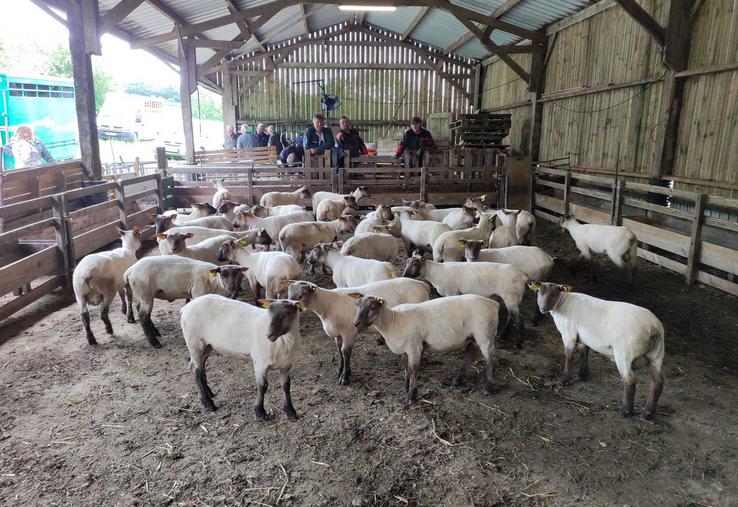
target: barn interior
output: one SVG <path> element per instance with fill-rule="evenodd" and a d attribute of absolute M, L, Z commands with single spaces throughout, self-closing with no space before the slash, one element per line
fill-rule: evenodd
<path fill-rule="evenodd" d="M 81 158 L 0 174 L 0 383 L 4 386 L 0 414 L 0 496 L 3 504 L 360 505 L 729 505 L 738 503 L 738 413 L 738 346 L 738 22 L 736 0 L 404 0 L 391 2 L 266 0 L 32 0 L 69 29 Z M 180 321 L 185 299 L 156 301 L 151 318 L 159 326 L 162 348 L 150 348 L 138 313 L 132 324 L 114 301 L 110 315 L 114 333 L 105 334 L 96 307 L 90 312 L 98 345 L 89 345 L 73 289 L 74 272 L 83 259 L 118 247 L 119 231 L 137 229 L 143 243 L 138 259 L 159 256 L 155 215 L 191 212 L 194 204 L 212 202 L 218 181 L 228 189 L 229 199 L 250 209 L 274 192 L 330 192 L 340 196 L 364 188 L 356 214 L 419 200 L 445 210 L 482 202 L 478 211 L 521 210 L 536 218 L 531 243 L 553 259 L 548 279 L 572 292 L 645 307 L 664 325 L 664 391 L 653 418 L 621 416 L 622 376 L 610 357 L 593 352 L 589 374 L 562 384 L 560 374 L 568 365 L 558 325 L 548 315 L 534 326 L 539 307 L 532 277 L 522 299 L 523 348 L 502 332 L 497 337 L 493 393 L 484 395 L 485 360 L 475 355 L 464 386 L 452 382 L 464 351 L 423 353 L 417 400 L 407 404 L 403 387 L 405 360 L 367 330 L 356 341 L 350 385 L 341 385 L 335 373 L 344 358 L 314 312 L 300 313 L 300 344 L 292 370 L 292 398 L 300 419 L 292 421 L 282 412 L 279 376 L 273 371 L 266 396 L 267 422 L 253 419 L 257 385 L 249 359 L 213 354 L 208 371 L 218 411 L 203 411 Z M 107 32 L 159 58 L 179 71 L 184 160 L 171 160 L 163 146 L 115 173 L 101 163 L 91 62 Z M 196 145 L 192 111 L 198 85 L 222 95 L 223 126 L 273 125 L 293 141 L 322 113 L 334 134 L 343 115 L 372 148 L 372 156 L 306 152 L 302 165 L 286 166 L 273 147 L 201 149 Z M 628 230 L 633 236 L 634 283 L 606 256 L 587 263 L 572 234 L 558 227 L 566 216 L 585 224 Z M 432 134 L 436 145 L 422 154 L 396 148 L 415 116 Z M 329 290 L 337 284 L 330 273 L 304 267 L 303 279 Z M 398 256 L 390 260 L 401 278 L 412 255 L 397 237 Z M 636 391 L 637 413 L 649 394 L 649 375 L 641 372 Z M 251 304 L 258 295 L 245 285 L 239 300 Z M 431 300 L 447 297 L 431 283 Z M 314 199 L 295 201 L 315 213 Z"/>

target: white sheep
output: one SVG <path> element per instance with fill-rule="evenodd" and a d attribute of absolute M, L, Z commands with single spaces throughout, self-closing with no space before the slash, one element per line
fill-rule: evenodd
<path fill-rule="evenodd" d="M 323 199 L 318 205 L 315 212 L 316 220 L 321 221 L 332 221 L 342 215 L 345 208 L 356 208 L 357 204 L 355 197 L 349 194 L 350 195 L 344 195 L 341 200 Z"/>
<path fill-rule="evenodd" d="M 403 276 L 414 278 L 423 278 L 432 284 L 441 296 L 451 296 L 461 294 L 474 294 L 486 297 L 497 296 L 504 302 L 508 312 L 508 316 L 502 335 L 506 334 L 513 322 L 517 328 L 516 347 L 522 345 L 523 333 L 523 322 L 520 312 L 520 304 L 525 292 L 525 285 L 528 278 L 521 272 L 510 265 L 487 262 L 470 263 L 466 262 L 450 262 L 438 263 L 418 255 L 412 255 L 407 261 Z"/>
<path fill-rule="evenodd" d="M 312 196 L 310 191 L 307 187 L 303 186 L 292 192 L 270 192 L 263 194 L 260 200 L 260 205 L 266 207 L 271 207 L 283 205 L 298 205 L 302 199 L 308 199 Z"/>
<path fill-rule="evenodd" d="M 269 418 L 264 408 L 264 398 L 268 387 L 267 374 L 271 368 L 279 370 L 284 397 L 284 411 L 289 420 L 297 420 L 297 414 L 292 403 L 290 390 L 291 386 L 290 372 L 297 355 L 300 338 L 299 329 L 299 315 L 302 305 L 291 301 L 264 301 L 263 305 L 268 307 L 266 310 L 241 302 L 214 295 L 206 295 L 192 301 L 182 308 L 180 322 L 186 344 L 190 354 L 190 369 L 194 370 L 195 380 L 204 410 L 209 412 L 217 409 L 212 399 L 214 394 L 206 380 L 206 362 L 211 351 L 240 358 L 251 357 L 258 389 L 255 410 L 256 420 L 263 421 Z"/>
<path fill-rule="evenodd" d="M 157 239 L 167 241 L 169 252 L 174 255 L 216 264 L 221 264 L 218 260 L 218 251 L 223 243 L 230 240 L 237 240 L 233 235 L 219 235 L 212 238 L 205 239 L 197 243 L 191 245 L 187 245 L 186 241 L 192 237 L 193 233 L 162 233 L 156 235 Z M 244 244 L 248 244 L 248 240 L 244 240 Z"/>
<path fill-rule="evenodd" d="M 353 324 L 355 312 L 354 298 L 357 293 L 383 298 L 390 307 L 405 303 L 415 303 L 427 301 L 429 297 L 429 286 L 422 282 L 405 278 L 396 278 L 389 280 L 384 280 L 354 287 L 342 288 L 330 290 L 321 288 L 312 283 L 303 281 L 288 282 L 288 298 L 302 303 L 320 318 L 325 333 L 335 340 L 340 359 L 338 371 L 339 384 L 344 385 L 350 384 L 351 368 L 351 354 L 359 331 Z"/>
<path fill-rule="evenodd" d="M 437 238 L 442 234 L 451 230 L 448 225 L 432 220 L 413 220 L 409 212 L 404 211 L 399 213 L 399 218 L 401 225 L 401 229 L 400 233 L 404 243 L 406 251 L 408 255 L 412 252 L 415 247 L 427 247 L 432 248 Z"/>
<path fill-rule="evenodd" d="M 490 215 L 480 214 L 479 223 L 474 227 L 461 230 L 454 230 L 445 232 L 438 237 L 433 245 L 433 258 L 435 262 L 462 261 L 464 258 L 464 249 L 458 244 L 462 240 L 477 240 L 486 241 L 490 234 L 492 227 Z"/>
<path fill-rule="evenodd" d="M 436 206 L 430 203 L 428 203 L 422 200 L 407 200 L 403 199 L 402 206 L 411 207 L 417 210 L 424 210 L 422 209 L 431 210 L 436 209 Z"/>
<path fill-rule="evenodd" d="M 276 242 L 283 227 L 290 223 L 310 221 L 314 220 L 314 216 L 311 212 L 305 211 L 283 215 L 265 217 L 265 218 L 255 216 L 250 210 L 243 212 L 238 212 L 234 221 L 234 226 L 240 228 L 246 226 L 250 228 L 264 228 L 271 239 Z"/>
<path fill-rule="evenodd" d="M 234 229 L 233 223 L 225 217 L 216 215 L 202 217 L 179 222 L 177 213 L 166 215 L 156 215 L 154 219 L 155 229 L 156 233 L 162 233 L 174 227 L 188 226 L 195 227 L 201 227 L 231 231 Z"/>
<path fill-rule="evenodd" d="M 561 228 L 568 230 L 581 255 L 581 259 L 588 261 L 592 265 L 593 276 L 596 282 L 598 278 L 596 264 L 591 254 L 606 254 L 618 268 L 627 269 L 628 285 L 632 289 L 634 273 L 637 266 L 637 254 L 638 240 L 634 233 L 624 226 L 617 226 L 593 224 L 580 224 L 573 216 L 562 216 Z"/>
<path fill-rule="evenodd" d="M 281 205 L 269 207 L 261 206 L 261 205 L 251 208 L 252 212 L 257 216 L 262 218 L 270 216 L 276 216 L 306 211 L 305 207 L 293 204 L 286 205 Z"/>
<path fill-rule="evenodd" d="M 176 215 L 178 222 L 183 223 L 187 221 L 208 216 L 214 215 L 218 212 L 210 203 L 205 202 L 201 203 L 195 203 L 191 204 L 191 212 L 188 214 L 176 212 L 178 210 L 168 210 L 163 213 L 165 215 Z"/>
<path fill-rule="evenodd" d="M 450 213 L 443 218 L 442 222 L 450 227 L 454 230 L 466 229 L 472 226 L 477 215 L 477 211 L 476 208 L 465 206 Z"/>
<path fill-rule="evenodd" d="M 352 232 L 355 228 L 355 222 L 353 217 L 340 216 L 334 220 L 327 222 L 300 222 L 288 224 L 281 230 L 279 238 L 279 243 L 281 250 L 290 255 L 301 263 L 304 259 L 305 253 L 320 243 L 329 243 L 337 240 L 339 234 L 347 232 Z"/>
<path fill-rule="evenodd" d="M 565 352 L 565 367 L 560 379 L 563 385 L 570 381 L 573 373 L 572 357 L 577 348 L 581 353 L 579 376 L 583 381 L 589 377 L 588 354 L 590 348 L 597 352 L 613 359 L 624 382 L 624 388 L 621 412 L 625 417 L 633 413 L 634 399 L 637 380 L 637 370 L 647 367 L 651 380 L 648 399 L 642 416 L 649 420 L 655 415 L 659 398 L 662 392 L 664 380 L 662 372 L 664 352 L 664 331 L 662 323 L 652 312 L 644 308 L 623 302 L 602 300 L 585 294 L 571 292 L 567 286 L 550 283 L 533 282 L 529 286 L 537 295 L 539 310 L 543 313 L 550 312 L 561 335 Z"/>
<path fill-rule="evenodd" d="M 217 210 L 223 200 L 232 200 L 232 195 L 228 189 L 224 185 L 225 178 L 216 181 L 215 186 L 216 190 L 213 196 L 212 205 Z"/>
<path fill-rule="evenodd" d="M 486 204 L 487 195 L 483 195 L 476 197 L 470 197 L 465 200 L 464 206 L 468 207 L 472 207 L 476 209 L 481 212 L 487 211 L 489 207 Z"/>
<path fill-rule="evenodd" d="M 356 234 L 344 242 L 340 252 L 345 256 L 353 256 L 368 259 L 393 262 L 398 256 L 398 240 L 393 236 L 387 232 L 387 226 L 379 227 L 374 226 L 370 232 Z"/>
<path fill-rule="evenodd" d="M 547 281 L 554 266 L 554 259 L 539 247 L 519 245 L 501 248 L 482 249 L 483 242 L 476 240 L 461 240 L 459 246 L 463 246 L 465 259 L 469 262 L 493 262 L 511 265 L 531 279 Z"/>
<path fill-rule="evenodd" d="M 313 211 L 316 212 L 321 201 L 325 200 L 329 200 L 341 202 L 345 194 L 342 194 L 324 191 L 320 191 L 313 194 L 312 199 Z M 365 186 L 359 186 L 350 194 L 355 198 L 357 203 L 364 198 L 369 198 L 370 194 L 368 188 Z"/>
<path fill-rule="evenodd" d="M 268 246 L 272 244 L 272 239 L 266 231 L 262 228 L 257 228 L 245 231 L 232 231 L 206 228 L 195 226 L 182 226 L 172 228 L 167 230 L 166 234 L 193 234 L 185 240 L 187 245 L 194 245 L 204 240 L 223 235 L 227 235 L 243 241 L 245 244 Z M 157 238 L 160 252 L 163 255 L 168 255 L 172 253 L 166 240 Z"/>
<path fill-rule="evenodd" d="M 395 209 L 382 204 L 381 204 L 372 212 L 368 213 L 364 219 L 358 225 L 354 234 L 369 232 L 373 226 L 389 225 L 389 232 L 396 237 L 400 237 L 400 233 L 401 227 L 398 216 L 393 213 L 392 209 Z"/>
<path fill-rule="evenodd" d="M 309 253 L 307 257 L 307 262 L 313 273 L 317 265 L 322 265 L 325 273 L 327 265 L 333 271 L 332 278 L 336 287 L 350 287 L 377 281 L 395 278 L 397 275 L 391 263 L 351 256 L 344 256 L 340 254 L 341 242 L 325 243 L 316 245 Z"/>
<path fill-rule="evenodd" d="M 495 351 L 495 338 L 498 324 L 499 304 L 491 299 L 474 295 L 461 295 L 440 298 L 415 304 L 403 304 L 391 307 L 381 298 L 367 296 L 358 301 L 354 325 L 360 329 L 373 325 L 384 337 L 388 348 L 395 354 L 405 354 L 407 358 L 405 385 L 408 403 L 413 403 L 417 397 L 417 378 L 422 355 L 425 350 L 448 352 L 465 348 L 465 356 L 461 367 L 454 378 L 454 385 L 464 384 L 466 372 L 473 359 L 474 343 L 479 348 L 485 360 L 486 370 L 485 394 L 491 394 L 494 373 Z"/>
<path fill-rule="evenodd" d="M 501 248 L 518 245 L 517 234 L 516 236 L 515 224 L 511 225 L 500 225 L 495 227 L 489 238 L 489 244 L 490 248 Z"/>
<path fill-rule="evenodd" d="M 281 296 L 281 282 L 285 280 L 302 278 L 303 273 L 301 267 L 293 257 L 283 252 L 254 252 L 234 241 L 227 241 L 221 245 L 218 255 L 219 261 L 228 261 L 235 262 L 242 266 L 249 268 L 246 275 L 255 300 L 260 298 L 260 292 L 263 287 L 267 299 L 274 299 Z"/>
<path fill-rule="evenodd" d="M 422 208 L 418 211 L 420 215 L 423 220 L 430 220 L 434 221 L 441 222 L 449 215 L 453 213 L 457 213 L 463 208 L 457 207 L 455 208 L 432 209 Z"/>
<path fill-rule="evenodd" d="M 231 222 L 235 219 L 235 210 L 241 205 L 231 200 L 223 200 L 217 210 L 217 215 L 222 216 Z"/>
<path fill-rule="evenodd" d="M 128 322 L 135 322 L 133 315 L 131 291 L 124 286 L 123 273 L 136 262 L 136 252 L 141 246 L 140 230 L 135 228 L 129 231 L 117 229 L 122 241 L 122 246 L 110 251 L 90 254 L 84 257 L 75 268 L 72 279 L 72 283 L 76 301 L 80 309 L 81 318 L 85 329 L 87 341 L 91 345 L 98 344 L 91 329 L 88 305 L 101 305 L 100 318 L 104 322 L 107 334 L 113 334 L 112 324 L 109 319 L 109 307 L 117 293 L 120 297 L 123 313 L 127 314 Z"/>
<path fill-rule="evenodd" d="M 212 293 L 227 295 L 234 298 L 240 290 L 244 272 L 248 269 L 237 266 L 222 266 L 177 256 L 150 256 L 142 259 L 126 270 L 123 277 L 125 282 L 131 289 L 139 304 L 139 320 L 148 341 L 154 347 L 158 348 L 162 345 L 156 338 L 161 335 L 151 320 L 154 299 L 164 299 L 170 301 L 193 298 Z"/>
<path fill-rule="evenodd" d="M 536 221 L 535 216 L 528 211 L 522 210 L 519 214 L 516 220 L 516 235 L 519 245 L 530 245 L 532 237 L 535 231 Z"/>

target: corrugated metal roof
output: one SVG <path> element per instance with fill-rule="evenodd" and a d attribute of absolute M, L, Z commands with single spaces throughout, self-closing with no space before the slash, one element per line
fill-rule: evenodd
<path fill-rule="evenodd" d="M 522 0 L 499 19 L 523 28 L 536 30 L 573 13 L 590 4 L 589 0 Z M 466 27 L 447 11 L 431 7 L 412 32 L 412 38 L 438 48 L 446 48 L 467 32 Z M 169 32 L 175 27 L 172 20 L 145 1 L 116 26 L 137 38 L 144 38 Z M 258 30 L 257 35 L 263 44 L 278 42 L 305 34 L 298 5 L 284 8 Z M 201 23 L 229 14 L 225 1 L 181 0 L 158 0 L 166 7 L 188 23 Z M 401 34 L 409 27 L 421 7 L 399 7 L 395 12 L 367 12 L 363 18 L 366 23 Z M 309 30 L 318 30 L 351 19 L 351 13 L 339 10 L 336 5 L 305 4 Z M 454 5 L 487 15 L 505 3 L 505 0 L 451 0 Z M 454 51 L 461 56 L 481 60 L 489 56 L 489 52 L 480 41 L 473 39 Z M 232 24 L 212 29 L 200 35 L 213 40 L 233 40 L 240 32 L 236 24 Z M 519 36 L 498 30 L 493 30 L 491 40 L 497 45 L 514 44 L 521 40 Z M 270 3 L 275 0 L 232 0 L 239 10 L 251 8 Z M 176 58 L 177 54 L 177 41 L 168 41 L 155 47 Z M 202 63 L 216 52 L 207 48 L 197 48 L 197 63 Z M 121 0 L 98 0 L 101 14 L 113 8 Z M 256 50 L 258 46 L 253 38 L 237 50 L 238 53 Z"/>

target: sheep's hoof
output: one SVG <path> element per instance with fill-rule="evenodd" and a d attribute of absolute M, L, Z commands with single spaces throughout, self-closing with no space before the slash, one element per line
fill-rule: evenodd
<path fill-rule="evenodd" d="M 632 408 L 627 407 L 623 406 L 622 408 L 621 406 L 620 412 L 623 417 L 629 417 L 633 415 L 633 411 Z"/>
<path fill-rule="evenodd" d="M 106 333 L 110 335 L 114 334 L 114 332 L 112 326 L 106 326 Z"/>
<path fill-rule="evenodd" d="M 162 344 L 155 338 L 157 337 L 148 337 L 148 341 L 151 346 L 155 348 L 162 348 Z"/>
<path fill-rule="evenodd" d="M 211 401 L 213 400 L 208 400 L 207 402 L 203 402 L 202 404 L 203 406 L 203 410 L 206 412 L 215 412 L 217 409 L 216 405 Z"/>
<path fill-rule="evenodd" d="M 137 323 L 136 322 L 135 317 L 133 315 L 129 315 L 127 318 L 127 322 L 133 324 Z"/>
<path fill-rule="evenodd" d="M 463 375 L 458 374 L 454 376 L 452 383 L 453 387 L 460 387 L 464 385 L 465 381 L 465 379 Z"/>
<path fill-rule="evenodd" d="M 261 422 L 265 422 L 271 420 L 273 417 L 273 415 L 266 413 L 266 411 L 262 408 L 255 408 L 255 413 L 257 421 Z"/>
<path fill-rule="evenodd" d="M 563 373 L 559 375 L 559 380 L 562 386 L 565 386 L 571 381 L 572 377 L 569 373 Z"/>
<path fill-rule="evenodd" d="M 96 346 L 98 343 L 93 335 L 89 334 L 91 335 L 87 335 L 87 340 L 89 345 Z"/>
<path fill-rule="evenodd" d="M 590 372 L 589 368 L 583 368 L 585 369 L 580 369 L 578 373 L 578 376 L 581 381 L 585 381 L 589 380 Z"/>
<path fill-rule="evenodd" d="M 487 384 L 485 387 L 483 394 L 486 396 L 488 396 L 494 394 L 494 389 L 492 385 L 491 384 Z"/>
<path fill-rule="evenodd" d="M 121 313 L 125 315 L 126 313 L 127 315 L 127 306 L 125 305 L 124 304 L 121 308 Z"/>
<path fill-rule="evenodd" d="M 339 379 L 339 385 L 346 386 L 350 384 L 351 383 L 350 379 L 350 375 L 346 374 L 345 375 L 341 375 Z"/>
<path fill-rule="evenodd" d="M 288 407 L 284 406 L 284 411 L 288 419 L 288 420 L 293 421 L 293 422 L 298 420 L 298 416 L 294 408 L 292 407 Z"/>

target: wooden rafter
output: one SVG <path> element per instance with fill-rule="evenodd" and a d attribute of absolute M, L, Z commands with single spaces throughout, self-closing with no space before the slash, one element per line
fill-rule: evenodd
<path fill-rule="evenodd" d="M 407 28 L 403 31 L 402 36 L 402 40 L 405 40 L 409 37 L 416 27 L 422 20 L 430 9 L 430 6 L 420 7 L 415 17 L 411 21 Z"/>
<path fill-rule="evenodd" d="M 300 16 L 300 20 L 303 26 L 303 31 L 307 34 L 311 33 L 309 28 L 306 14 L 304 4 L 300 3 L 298 7 L 299 8 Z"/>
<path fill-rule="evenodd" d="M 659 45 L 663 47 L 665 45 L 666 35 L 665 29 L 657 22 L 653 18 L 649 13 L 645 10 L 634 0 L 615 0 L 624 10 L 654 38 Z"/>
<path fill-rule="evenodd" d="M 452 53 L 476 37 L 471 31 L 467 31 L 455 41 L 448 46 L 443 49 L 443 52 L 446 54 Z"/>
<path fill-rule="evenodd" d="M 514 8 L 524 0 L 508 0 L 501 5 L 492 12 L 491 16 L 495 18 L 499 18 L 501 17 Z"/>
<path fill-rule="evenodd" d="M 246 20 L 240 19 L 235 22 L 238 27 L 240 31 L 241 38 L 247 40 L 251 37 L 252 33 L 248 25 L 247 24 Z M 238 12 L 238 8 L 233 0 L 225 0 L 226 6 L 228 10 L 232 15 Z"/>
<path fill-rule="evenodd" d="M 115 27 L 118 23 L 124 19 L 143 3 L 146 0 L 122 0 L 115 5 L 115 6 L 100 17 L 99 26 L 101 32 L 109 31 L 109 29 Z"/>

